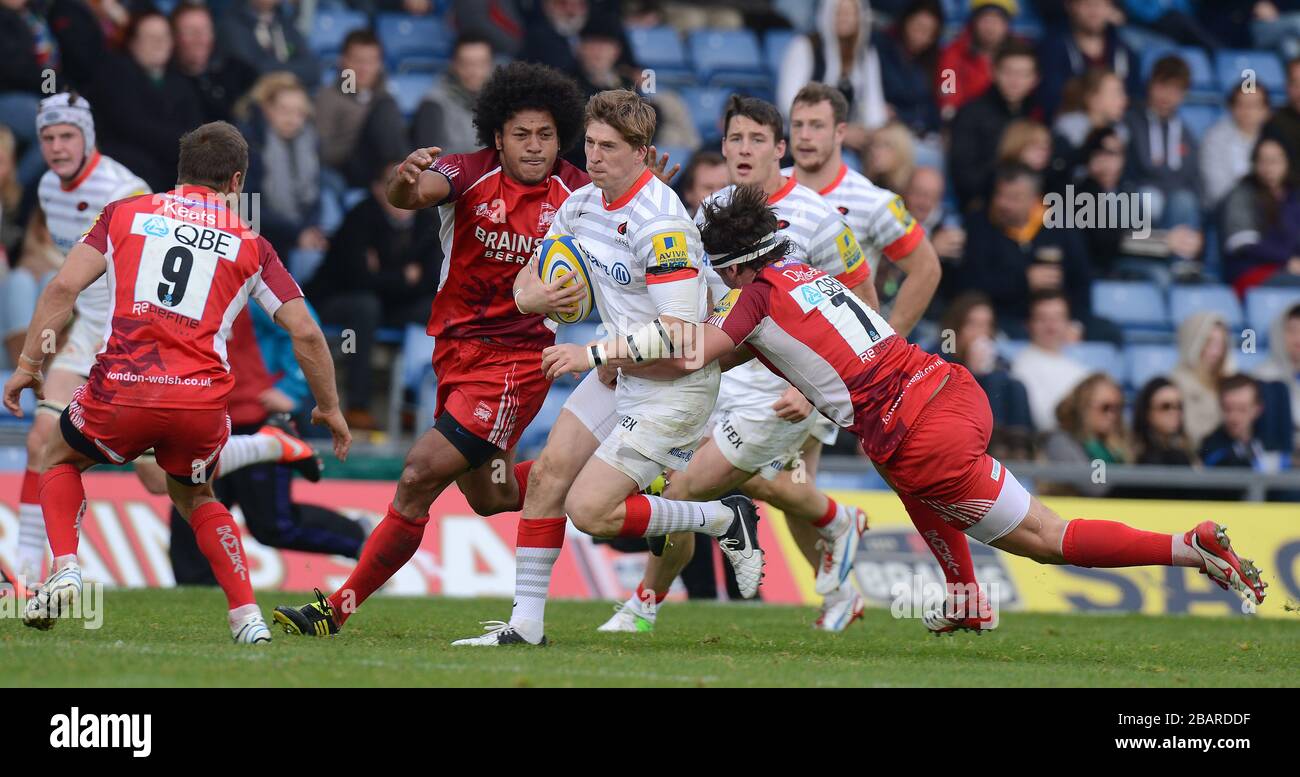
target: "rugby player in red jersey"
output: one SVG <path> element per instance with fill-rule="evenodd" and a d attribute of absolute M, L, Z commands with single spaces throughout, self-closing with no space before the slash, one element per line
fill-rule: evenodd
<path fill-rule="evenodd" d="M 747 187 L 722 206 L 706 205 L 702 239 L 711 264 L 731 290 L 702 329 L 697 353 L 671 363 L 687 371 L 723 358 L 733 360 L 755 357 L 795 385 L 822 413 L 860 437 L 866 453 L 910 510 L 926 511 L 968 535 L 1004 551 L 1043 563 L 1107 568 L 1152 565 L 1193 567 L 1254 605 L 1263 601 L 1266 586 L 1253 562 L 1237 557 L 1220 525 L 1207 520 L 1184 534 L 1151 533 L 1114 521 L 1083 519 L 1065 520 L 1028 493 L 1002 464 L 986 453 L 993 420 L 986 396 L 966 369 L 928 353 L 897 335 L 887 322 L 831 276 L 785 256 L 786 245 L 763 190 Z M 543 359 L 549 378 L 606 364 L 621 366 L 633 364 L 627 343 L 616 339 L 587 346 L 559 345 L 548 348 Z M 979 629 L 990 622 L 991 613 L 982 603 L 940 616 L 949 628 Z"/>
<path fill-rule="evenodd" d="M 585 100 L 574 81 L 550 67 L 517 62 L 496 70 L 475 104 L 474 120 L 482 150 L 439 158 L 439 147 L 415 149 L 396 171 L 388 190 L 390 203 L 405 210 L 439 206 L 445 260 L 427 331 L 436 341 L 433 366 L 438 383 L 434 427 L 419 438 L 409 452 L 393 500 L 349 578 L 332 594 L 302 607 L 278 607 L 274 617 L 289 633 L 316 636 L 335 634 L 351 614 L 413 556 L 421 541 L 432 502 L 454 481 L 476 513 L 484 516 L 521 509 L 532 462 L 514 463 L 516 442 L 542 406 L 551 383 L 540 370 L 542 349 L 554 342 L 554 329 L 541 314 L 574 308 L 585 292 L 579 286 L 561 290 L 562 281 L 524 285 L 519 296 L 513 292 L 516 276 L 529 262 L 568 194 L 590 182 L 586 173 L 558 157 L 581 136 Z M 526 547 L 555 538 L 534 538 L 522 522 L 517 544 Z"/>
<path fill-rule="evenodd" d="M 24 363 L 4 387 L 4 406 L 19 415 L 19 394 L 28 387 L 43 395 L 43 333 L 66 321 L 79 294 L 101 276 L 108 274 L 110 328 L 86 384 L 77 389 L 59 421 L 61 434 L 52 438 L 43 454 L 39 496 L 54 560 L 53 572 L 27 604 L 23 623 L 45 630 L 81 596 L 82 580 L 77 560 L 80 520 L 87 506 L 81 472 L 97 464 L 123 465 L 152 448 L 158 465 L 168 474 L 168 495 L 190 526 L 228 601 L 231 632 L 237 643 L 270 642 L 270 633 L 254 599 L 239 528 L 226 508 L 215 498 L 210 481 L 231 429 L 226 402 L 234 382 L 225 356 L 232 323 L 251 296 L 292 336 L 295 354 L 318 404 L 311 417 L 331 430 L 338 459 L 345 458 L 352 439 L 339 408 L 329 348 L 295 283 L 268 242 L 241 221 L 232 202 L 242 189 L 248 162 L 248 145 L 233 125 L 214 121 L 181 137 L 177 188 L 163 194 L 128 197 L 108 204 L 40 297 L 23 349 Z"/>

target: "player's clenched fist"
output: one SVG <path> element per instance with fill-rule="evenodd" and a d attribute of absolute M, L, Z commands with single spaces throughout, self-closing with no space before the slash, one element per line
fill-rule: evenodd
<path fill-rule="evenodd" d="M 415 184 L 420 174 L 432 166 L 443 150 L 438 147 L 426 147 L 417 149 L 409 154 L 398 169 L 398 175 L 408 184 Z"/>
<path fill-rule="evenodd" d="M 311 420 L 312 424 L 324 426 L 330 431 L 333 438 L 335 456 L 340 461 L 346 461 L 352 438 L 349 428 L 340 410 L 336 409 L 330 412 L 325 412 L 317 407 L 312 410 Z"/>

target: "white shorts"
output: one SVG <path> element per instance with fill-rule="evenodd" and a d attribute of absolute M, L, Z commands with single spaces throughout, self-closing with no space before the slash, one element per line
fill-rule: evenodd
<path fill-rule="evenodd" d="M 714 365 L 674 381 L 650 381 L 640 378 L 620 376 L 617 389 L 611 390 L 600 382 L 595 372 L 588 373 L 564 405 L 601 443 L 595 455 L 635 481 L 639 489 L 644 489 L 666 469 L 682 470 L 688 465 L 697 443 L 705 434 L 716 397 L 719 373 Z"/>
<path fill-rule="evenodd" d="M 769 480 L 775 479 L 788 464 L 795 460 L 805 443 L 812 434 L 821 416 L 815 411 L 802 421 L 793 423 L 783 420 L 770 410 L 733 408 L 715 413 L 712 434 L 715 443 L 722 455 L 732 466 L 741 471 L 758 474 Z"/>
<path fill-rule="evenodd" d="M 83 377 L 88 377 L 95 362 L 97 354 L 103 344 L 102 337 L 103 327 L 101 322 L 91 321 L 79 314 L 72 325 L 65 343 L 53 360 L 49 370 L 63 370 L 77 374 Z"/>

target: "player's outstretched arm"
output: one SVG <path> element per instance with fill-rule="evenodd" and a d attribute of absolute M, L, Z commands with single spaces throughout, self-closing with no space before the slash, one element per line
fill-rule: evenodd
<path fill-rule="evenodd" d="M 387 193 L 390 204 L 399 208 L 414 210 L 434 205 L 445 200 L 450 193 L 450 183 L 446 177 L 437 173 L 427 173 L 443 150 L 437 147 L 426 147 L 414 150 L 395 170 L 392 178 L 389 182 Z"/>
<path fill-rule="evenodd" d="M 890 325 L 899 335 L 906 337 L 926 311 L 940 282 L 942 271 L 937 253 L 927 237 L 920 241 L 912 251 L 894 262 L 906 275 L 895 299 L 890 318 Z"/>
<path fill-rule="evenodd" d="M 575 344 L 561 344 L 549 347 L 543 351 L 543 369 L 549 379 L 568 373 L 579 373 L 607 363 L 610 367 L 628 367 L 662 359 L 683 374 L 698 370 L 732 352 L 736 346 L 732 339 L 720 329 L 710 324 L 695 324 L 665 317 L 661 318 L 624 337 L 616 337 L 583 346 Z M 675 331 L 682 334 L 678 341 L 669 333 Z"/>
<path fill-rule="evenodd" d="M 19 363 L 4 390 L 4 405 L 13 415 L 22 416 L 18 400 L 23 389 L 32 388 L 38 397 L 43 399 L 44 365 L 46 358 L 55 352 L 56 333 L 67 323 L 79 294 L 101 276 L 107 270 L 107 260 L 98 250 L 84 243 L 77 243 L 70 251 L 61 270 L 47 285 L 37 302 L 19 358 Z"/>
<path fill-rule="evenodd" d="M 317 405 L 312 412 L 311 423 L 326 426 L 333 436 L 335 456 L 341 461 L 346 460 L 352 437 L 341 412 L 335 381 L 335 373 L 328 345 L 323 333 L 310 312 L 302 297 L 284 302 L 275 313 L 275 322 L 290 334 L 295 358 L 302 369 Z"/>

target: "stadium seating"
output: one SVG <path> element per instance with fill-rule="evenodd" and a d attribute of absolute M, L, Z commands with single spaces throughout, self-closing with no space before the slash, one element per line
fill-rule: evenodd
<path fill-rule="evenodd" d="M 1215 70 L 1205 50 L 1191 46 L 1183 47 L 1153 47 L 1145 49 L 1141 55 L 1141 69 L 1143 81 L 1147 81 L 1156 62 L 1167 55 L 1177 55 L 1187 64 L 1191 74 L 1190 90 L 1195 93 L 1208 93 L 1214 95 L 1222 95 Z"/>
<path fill-rule="evenodd" d="M 413 73 L 398 73 L 388 77 L 389 89 L 404 116 L 409 119 L 416 111 L 424 95 L 429 89 L 432 83 L 432 78 L 429 74 Z"/>
<path fill-rule="evenodd" d="M 348 33 L 355 29 L 368 27 L 368 19 L 364 13 L 346 8 L 321 8 L 316 11 L 312 21 L 312 27 L 308 36 L 308 44 L 319 57 L 332 59 L 340 50 L 344 39 Z"/>
<path fill-rule="evenodd" d="M 695 82 L 694 75 L 684 46 L 680 37 L 674 28 L 667 26 L 649 28 L 629 28 L 627 32 L 634 59 L 643 67 L 654 70 L 657 82 L 676 85 L 689 85 Z"/>
<path fill-rule="evenodd" d="M 763 56 L 769 73 L 775 80 L 779 75 L 786 51 L 797 35 L 793 30 L 768 30 L 765 35 L 763 43 Z"/>
<path fill-rule="evenodd" d="M 1251 352 L 1246 352 L 1239 350 L 1234 351 L 1234 357 L 1237 372 L 1249 374 L 1252 374 L 1268 360 L 1269 354 L 1267 350 L 1258 348 Z"/>
<path fill-rule="evenodd" d="M 1137 344 L 1125 346 L 1124 350 L 1127 372 L 1128 385 L 1135 390 L 1139 390 L 1154 377 L 1167 376 L 1176 367 L 1178 360 L 1178 351 L 1174 345 L 1147 345 Z"/>
<path fill-rule="evenodd" d="M 300 248 L 295 247 L 288 251 L 286 261 L 287 269 L 300 286 L 308 283 L 316 272 L 324 258 L 324 251 Z"/>
<path fill-rule="evenodd" d="M 1066 354 L 1080 362 L 1088 368 L 1090 372 L 1104 372 L 1113 378 L 1116 382 L 1122 386 L 1126 384 L 1126 364 L 1119 356 L 1118 350 L 1112 343 L 1092 341 L 1083 341 L 1075 344 L 1066 349 Z"/>
<path fill-rule="evenodd" d="M 401 431 L 400 425 L 401 411 L 406 406 L 405 395 L 408 390 L 417 396 L 417 416 L 423 403 L 427 379 L 433 378 L 432 361 L 435 340 L 427 334 L 424 326 L 409 324 L 402 330 L 401 351 L 394 361 L 390 385 L 388 426 L 390 434 L 399 435 Z M 418 424 L 417 429 L 428 428 Z"/>
<path fill-rule="evenodd" d="M 375 28 L 383 47 L 389 70 L 394 73 L 413 72 L 430 72 L 450 59 L 454 38 L 450 27 L 441 20 L 430 16 L 414 16 L 397 13 L 382 13 L 377 16 Z"/>
<path fill-rule="evenodd" d="M 688 45 L 696 76 L 701 82 L 717 85 L 721 84 L 763 86 L 770 85 L 770 76 L 766 73 L 757 38 L 753 32 L 745 29 L 733 30 L 720 30 L 702 29 L 691 32 L 688 37 Z"/>
<path fill-rule="evenodd" d="M 1094 314 L 1112 321 L 1123 330 L 1126 342 L 1167 338 L 1171 328 L 1166 302 L 1158 286 L 1153 283 L 1140 281 L 1119 281 L 1103 280 L 1094 282 L 1092 288 L 1092 305 Z"/>
<path fill-rule="evenodd" d="M 1292 304 L 1300 303 L 1300 288 L 1282 287 L 1255 287 L 1248 291 L 1245 299 L 1246 325 L 1256 332 L 1257 341 L 1262 348 L 1267 342 L 1273 321 Z"/>
<path fill-rule="evenodd" d="M 732 92 L 730 89 L 705 87 L 690 87 L 680 90 L 680 94 L 703 140 L 718 139 L 722 135 L 721 120 L 726 101 Z"/>
<path fill-rule="evenodd" d="M 1179 117 L 1185 123 L 1191 134 L 1199 140 L 1203 137 L 1205 133 L 1223 114 L 1224 110 L 1217 105 L 1185 104 L 1178 111 Z"/>
<path fill-rule="evenodd" d="M 1217 84 L 1221 94 L 1235 88 L 1242 82 L 1244 72 L 1253 71 L 1257 83 L 1263 86 L 1273 94 L 1285 93 L 1286 77 L 1282 63 L 1272 51 L 1256 50 L 1224 49 L 1216 53 L 1216 66 Z"/>
<path fill-rule="evenodd" d="M 1169 296 L 1169 304 L 1171 321 L 1175 327 L 1191 314 L 1207 310 L 1220 313 L 1227 320 L 1229 328 L 1235 333 L 1240 331 L 1244 325 L 1244 314 L 1240 303 L 1234 291 L 1230 286 L 1218 284 L 1202 284 L 1198 285 L 1176 285 L 1171 288 Z"/>
<path fill-rule="evenodd" d="M 1019 352 L 1029 345 L 1028 340 L 1020 340 L 1002 339 L 997 342 L 997 347 L 998 353 L 1003 359 L 1009 363 L 1014 361 Z"/>
<path fill-rule="evenodd" d="M 545 444 L 548 434 L 558 418 L 564 404 L 573 390 L 573 386 L 555 383 L 550 390 L 539 413 L 521 435 L 518 445 L 518 460 L 535 457 Z"/>

